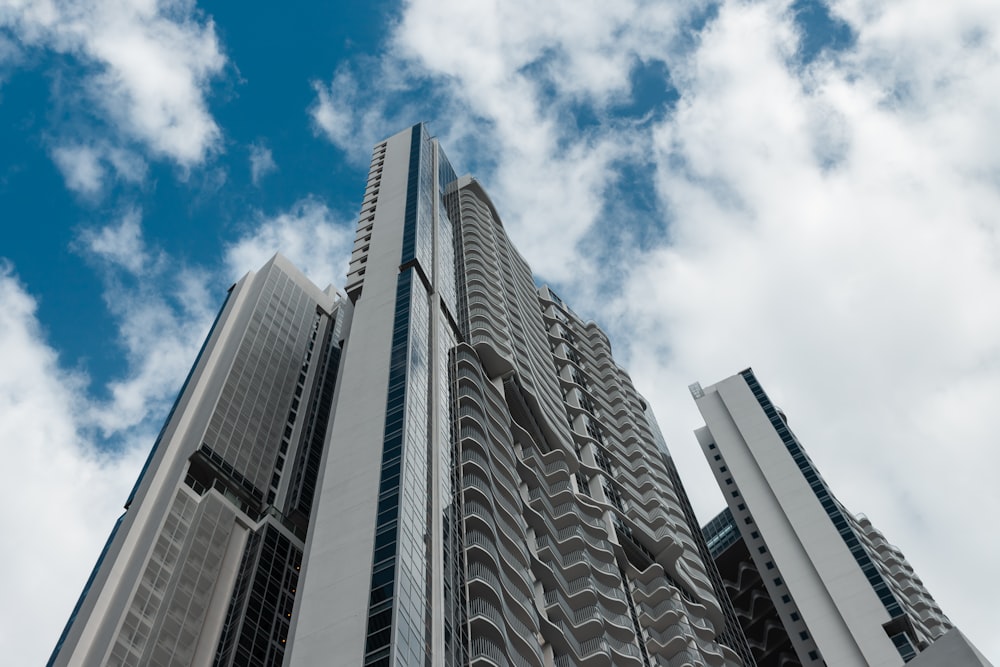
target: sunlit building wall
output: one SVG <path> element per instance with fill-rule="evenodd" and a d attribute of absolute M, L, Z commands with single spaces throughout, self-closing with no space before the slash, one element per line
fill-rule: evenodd
<path fill-rule="evenodd" d="M 838 501 L 788 425 L 787 416 L 772 403 L 751 369 L 707 387 L 694 384 L 690 389 L 706 425 L 695 432 L 729 507 L 705 527 L 705 534 L 759 664 L 898 666 L 911 661 L 921 665 L 920 655 L 944 636 L 969 646 L 938 607 L 898 549 L 889 544 L 864 516 L 852 514 Z M 790 642 L 796 662 L 783 650 Z M 955 663 L 972 665 L 989 664 L 976 661 Z"/>

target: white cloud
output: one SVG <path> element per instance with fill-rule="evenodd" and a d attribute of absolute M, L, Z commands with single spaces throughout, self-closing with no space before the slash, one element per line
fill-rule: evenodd
<path fill-rule="evenodd" d="M 225 63 L 212 21 L 205 18 L 189 0 L 155 0 L 43 1 L 5 0 L 0 7 L 0 27 L 10 31 L 24 47 L 49 49 L 75 57 L 93 69 L 84 79 L 82 101 L 88 104 L 87 112 L 99 110 L 112 125 L 111 139 L 117 146 L 138 142 L 157 158 L 169 159 L 185 169 L 201 163 L 211 151 L 218 150 L 221 133 L 209 110 L 205 99 L 209 82 L 220 73 Z M 69 187 L 85 192 L 96 192 L 100 170 L 94 147 L 66 147 L 54 156 L 67 177 Z M 105 149 L 103 159 L 111 163 L 120 174 L 131 171 L 123 162 L 134 161 L 121 153 L 109 153 Z"/>
<path fill-rule="evenodd" d="M 643 162 L 645 117 L 610 119 L 610 109 L 632 101 L 631 74 L 638 64 L 666 61 L 684 37 L 686 24 L 706 2 L 549 2 L 543 11 L 527 0 L 488 5 L 418 0 L 409 4 L 390 40 L 391 49 L 380 62 L 338 68 L 329 87 L 314 83 L 318 98 L 311 111 L 315 124 L 331 142 L 350 151 L 363 147 L 353 158 L 357 162 L 368 162 L 367 147 L 403 126 L 428 117 L 459 168 L 475 167 L 503 213 L 506 225 L 535 269 L 548 280 L 592 280 L 601 272 L 579 247 L 613 206 L 618 184 L 615 172 L 623 163 L 635 165 Z M 580 128 L 575 114 L 585 107 L 598 124 Z M 379 85 L 360 85 L 358 81 L 377 81 Z"/>
<path fill-rule="evenodd" d="M 148 439 L 128 439 L 119 451 L 100 450 L 86 430 L 88 404 L 83 397 L 87 378 L 64 369 L 56 353 L 45 341 L 36 316 L 36 302 L 12 273 L 10 265 L 0 270 L 0 345 L 5 362 L 0 365 L 0 443 L 7 473 L 0 489 L 0 501 L 11 510 L 1 514 L 0 527 L 9 546 L 0 553 L 0 586 L 8 603 L 0 607 L 0 651 L 8 664 L 41 664 L 51 651 L 114 521 L 145 456 Z M 65 558 L 39 557 L 39 554 L 73 554 Z"/>
<path fill-rule="evenodd" d="M 82 231 L 76 250 L 97 264 L 105 283 L 105 301 L 118 329 L 117 343 L 126 357 L 127 370 L 104 387 L 92 388 L 85 373 L 70 370 L 46 340 L 37 318 L 37 303 L 7 264 L 0 265 L 0 346 L 5 361 L 0 366 L 0 441 L 9 474 L 0 489 L 0 499 L 8 507 L 30 507 L 24 511 L 5 512 L 0 520 L 0 528 L 11 544 L 31 545 L 27 548 L 6 549 L 0 557 L 0 584 L 11 603 L 0 607 L 0 650 L 9 664 L 41 664 L 49 655 L 148 452 L 164 415 L 180 386 L 223 299 L 226 282 L 219 277 L 185 264 L 145 245 L 138 211 L 130 211 L 103 228 Z M 71 558 L 37 558 L 39 554 L 73 553 Z"/>
<path fill-rule="evenodd" d="M 353 149 L 354 142 L 350 141 L 357 124 L 357 119 L 350 106 L 350 101 L 357 93 L 357 88 L 352 75 L 345 69 L 336 73 L 329 87 L 317 81 L 313 81 L 312 85 L 317 95 L 317 100 L 309 112 L 317 130 L 323 133 L 327 139 L 342 149 Z"/>
<path fill-rule="evenodd" d="M 353 224 L 339 220 L 322 201 L 314 198 L 307 198 L 295 203 L 289 211 L 270 217 L 260 214 L 241 238 L 227 247 L 225 261 L 229 277 L 234 280 L 251 270 L 256 270 L 279 251 L 322 288 L 332 279 L 340 279 L 346 275 L 350 249 L 353 242 Z"/>
<path fill-rule="evenodd" d="M 68 188 L 82 194 L 94 194 L 102 188 L 105 171 L 96 152 L 91 148 L 84 146 L 61 146 L 53 150 L 53 158 L 62 173 Z"/>
<path fill-rule="evenodd" d="M 151 259 L 146 251 L 141 228 L 141 211 L 132 209 L 123 214 L 118 224 L 111 224 L 98 229 L 86 229 L 81 232 L 80 241 L 85 252 L 97 258 L 111 267 L 123 268 L 133 274 L 139 274 L 147 269 Z"/>
<path fill-rule="evenodd" d="M 118 343 L 126 355 L 129 370 L 125 377 L 114 380 L 107 385 L 109 399 L 92 405 L 88 414 L 91 423 L 109 438 L 143 424 L 151 415 L 160 412 L 174 396 L 213 318 L 215 306 L 210 292 L 211 276 L 203 270 L 187 267 L 157 250 L 147 248 L 142 235 L 140 211 L 132 210 L 125 213 L 120 220 L 98 229 L 87 229 L 81 232 L 78 250 L 100 268 L 105 284 L 104 300 L 118 324 Z"/>
<path fill-rule="evenodd" d="M 93 144 L 67 144 L 54 147 L 51 152 L 54 161 L 62 173 L 68 188 L 82 195 L 89 196 L 96 196 L 104 189 L 108 165 L 112 168 L 116 176 L 121 180 L 133 183 L 140 183 L 146 178 L 147 166 L 144 160 L 136 153 L 112 146 L 107 141 Z"/>
<path fill-rule="evenodd" d="M 0 34 L 0 68 L 4 68 L 18 61 L 22 55 L 21 50 L 17 43 L 6 35 Z M 0 73 L 6 73 L 0 69 Z M 0 79 L 0 83 L 2 83 L 3 79 Z"/>
<path fill-rule="evenodd" d="M 857 47 L 803 69 L 795 65 L 796 33 L 782 4 L 726 3 L 688 58 L 672 63 L 681 96 L 676 110 L 652 134 L 660 195 L 671 214 L 671 243 L 633 256 L 634 268 L 618 311 L 637 381 L 661 411 L 672 416 L 667 430 L 699 509 L 719 504 L 712 480 L 678 417 L 694 426 L 700 423 L 684 387 L 692 381 L 713 382 L 752 364 L 774 400 L 783 405 L 823 474 L 849 508 L 865 512 L 903 549 L 947 613 L 988 653 L 1000 652 L 989 626 L 992 611 L 979 593 L 976 573 L 989 568 L 1000 548 L 996 537 L 978 529 L 983 509 L 999 501 L 989 473 L 1000 461 L 990 443 L 1000 424 L 992 405 L 1000 396 L 1000 315 L 986 305 L 1000 289 L 1000 242 L 994 213 L 1000 205 L 995 127 L 1000 118 L 995 100 L 985 92 L 1000 83 L 1000 64 L 985 65 L 996 41 L 963 42 L 960 27 L 944 20 L 929 29 L 925 3 L 899 3 L 867 20 L 861 11 L 852 14 Z M 983 8 L 975 23 L 1000 27 L 995 10 Z M 935 43 L 948 45 L 949 57 L 941 58 Z M 955 9 L 968 15 L 972 4 Z"/>
<path fill-rule="evenodd" d="M 132 183 L 140 183 L 145 180 L 148 169 L 145 160 L 136 152 L 107 145 L 104 149 L 104 158 L 113 168 L 117 177 L 122 180 Z"/>
<path fill-rule="evenodd" d="M 267 147 L 260 143 L 255 143 L 250 146 L 249 153 L 249 157 L 251 169 L 251 179 L 254 186 L 259 186 L 261 179 L 265 176 L 277 170 L 277 165 L 273 158 L 272 151 Z"/>
<path fill-rule="evenodd" d="M 411 123 L 412 112 L 411 105 L 405 104 L 394 105 L 391 111 L 386 102 L 386 95 L 395 89 L 392 72 L 375 64 L 365 62 L 365 79 L 379 81 L 379 86 L 359 85 L 356 77 L 348 67 L 341 67 L 334 75 L 329 85 L 313 80 L 312 86 L 316 94 L 316 100 L 308 110 L 316 134 L 324 137 L 344 152 L 348 160 L 358 165 L 367 164 L 371 156 L 370 149 L 376 143 L 401 127 Z"/>

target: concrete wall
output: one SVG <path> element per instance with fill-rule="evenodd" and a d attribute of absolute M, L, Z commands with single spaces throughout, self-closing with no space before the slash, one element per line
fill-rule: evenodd
<path fill-rule="evenodd" d="M 388 381 L 391 344 L 406 197 L 411 130 L 407 130 L 389 138 L 362 289 L 355 308 L 344 351 L 331 428 L 309 530 L 301 584 L 302 593 L 293 612 L 290 655 L 285 664 L 296 665 L 330 664 L 359 665 L 363 663 Z"/>
<path fill-rule="evenodd" d="M 735 517 L 747 514 L 736 509 L 742 501 L 752 516 L 752 524 L 737 520 L 745 540 L 752 545 L 751 531 L 758 531 L 767 547 L 766 555 L 750 550 L 781 613 L 781 595 L 789 594 L 824 660 L 831 665 L 899 666 L 904 662 L 881 626 L 890 618 L 877 596 L 742 376 L 736 375 L 705 389 L 704 396 L 696 400 L 711 436 L 729 471 L 719 474 L 717 465 L 712 466 Z M 800 635 L 790 632 L 805 665 L 808 653 Z M 766 569 L 767 560 L 775 563 L 775 570 Z M 738 490 L 740 497 L 733 497 L 732 490 Z M 725 484 L 731 476 L 733 484 Z"/>

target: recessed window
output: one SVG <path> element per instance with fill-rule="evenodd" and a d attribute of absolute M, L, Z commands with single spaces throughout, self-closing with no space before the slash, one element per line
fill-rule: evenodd
<path fill-rule="evenodd" d="M 766 546 L 762 546 L 758 548 L 758 552 L 762 554 L 766 552 L 767 551 Z"/>
<path fill-rule="evenodd" d="M 807 631 L 803 631 L 799 633 L 800 639 L 805 640 L 809 639 L 809 635 Z"/>
<path fill-rule="evenodd" d="M 717 454 L 713 457 L 715 461 L 717 461 L 721 460 L 721 455 Z"/>
<path fill-rule="evenodd" d="M 775 585 L 778 586 L 782 585 L 782 579 L 779 577 L 773 580 Z"/>
<path fill-rule="evenodd" d="M 732 491 L 731 493 L 733 498 L 739 497 L 739 492 L 738 490 L 736 491 Z"/>
<path fill-rule="evenodd" d="M 737 505 L 738 510 L 742 511 L 746 509 L 746 508 L 745 504 L 741 503 Z"/>
<path fill-rule="evenodd" d="M 716 445 L 714 443 L 710 443 L 708 447 L 711 451 L 712 450 L 716 449 Z"/>
<path fill-rule="evenodd" d="M 720 468 L 720 472 L 727 472 L 727 470 L 728 470 L 726 466 L 721 466 Z"/>
<path fill-rule="evenodd" d="M 760 537 L 758 532 L 757 531 L 753 531 L 751 534 L 751 538 L 753 539 L 757 539 Z"/>
<path fill-rule="evenodd" d="M 749 525 L 753 523 L 752 517 L 747 517 L 744 519 L 745 523 L 745 524 Z"/>
<path fill-rule="evenodd" d="M 819 659 L 819 657 L 817 651 L 810 651 L 808 654 L 809 659 L 814 661 Z"/>
<path fill-rule="evenodd" d="M 796 622 L 800 620 L 800 615 L 796 612 L 792 612 L 790 615 L 791 621 Z"/>
<path fill-rule="evenodd" d="M 766 569 L 770 570 L 774 569 L 774 565 L 773 561 L 767 561 L 765 564 Z"/>
<path fill-rule="evenodd" d="M 731 485 L 733 483 L 733 479 L 730 477 L 725 480 L 725 484 L 727 485 Z"/>
<path fill-rule="evenodd" d="M 790 596 L 786 595 L 782 595 L 781 598 L 782 603 L 786 604 L 790 603 Z"/>

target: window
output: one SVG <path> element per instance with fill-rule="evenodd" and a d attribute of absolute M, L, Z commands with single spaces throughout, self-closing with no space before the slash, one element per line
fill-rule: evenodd
<path fill-rule="evenodd" d="M 712 450 L 716 449 L 716 445 L 714 443 L 710 443 L 708 447 L 711 451 Z"/>
<path fill-rule="evenodd" d="M 765 564 L 766 569 L 770 570 L 774 569 L 774 565 L 773 561 L 767 561 Z"/>
<path fill-rule="evenodd" d="M 733 483 L 733 479 L 731 477 L 726 479 L 725 481 L 726 485 L 730 485 Z"/>
<path fill-rule="evenodd" d="M 749 525 L 753 523 L 752 517 L 747 517 L 744 519 L 745 523 L 745 524 Z"/>
<path fill-rule="evenodd" d="M 786 604 L 790 603 L 790 596 L 788 595 L 782 595 L 781 598 L 782 603 Z"/>
<path fill-rule="evenodd" d="M 746 509 L 746 508 L 745 504 L 741 503 L 737 505 L 738 510 L 742 511 Z"/>
<path fill-rule="evenodd" d="M 813 650 L 808 653 L 808 656 L 810 660 L 818 660 L 819 658 L 817 651 Z"/>
<path fill-rule="evenodd" d="M 758 548 L 758 552 L 762 554 L 766 552 L 767 551 L 766 546 L 762 546 Z"/>
<path fill-rule="evenodd" d="M 717 461 L 721 460 L 721 455 L 717 454 L 715 454 L 713 458 L 714 458 L 715 461 Z"/>
<path fill-rule="evenodd" d="M 779 577 L 778 577 L 773 580 L 775 585 L 778 586 L 782 585 L 782 579 Z"/>
<path fill-rule="evenodd" d="M 758 532 L 757 531 L 753 531 L 751 534 L 751 538 L 753 539 L 757 539 L 760 537 Z"/>
<path fill-rule="evenodd" d="M 809 635 L 807 631 L 803 631 L 799 633 L 800 639 L 805 640 L 809 639 Z"/>
<path fill-rule="evenodd" d="M 720 472 L 727 472 L 727 467 L 723 465 L 723 466 L 720 467 Z"/>
<path fill-rule="evenodd" d="M 794 621 L 799 621 L 800 617 L 798 613 L 793 611 L 790 615 L 791 620 Z"/>
<path fill-rule="evenodd" d="M 732 491 L 732 497 L 737 498 L 735 497 L 739 497 L 739 491 Z"/>

